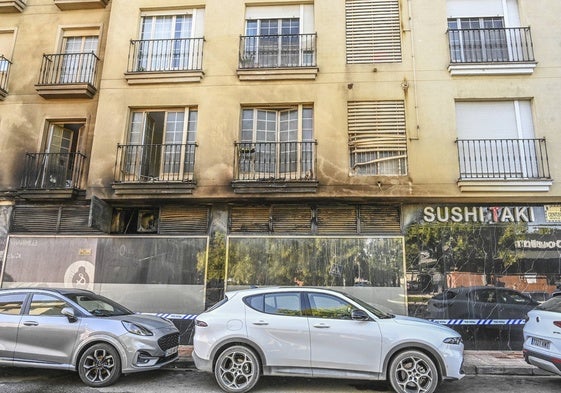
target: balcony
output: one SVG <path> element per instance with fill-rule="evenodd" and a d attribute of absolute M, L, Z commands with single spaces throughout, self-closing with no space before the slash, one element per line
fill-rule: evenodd
<path fill-rule="evenodd" d="M 49 54 L 43 55 L 43 59 L 41 67 L 39 80 L 36 89 L 39 95 L 45 98 L 91 98 L 96 94 L 97 90 L 96 84 L 99 59 L 93 52 L 85 53 Z"/>
<path fill-rule="evenodd" d="M 449 29 L 448 34 L 450 50 L 450 63 L 449 70 L 452 75 L 483 75 L 488 74 L 492 75 L 503 74 L 531 74 L 537 64 L 534 57 L 532 38 L 529 27 L 519 27 L 516 28 L 455 29 Z"/>
<path fill-rule="evenodd" d="M 8 84 L 10 69 L 12 63 L 2 55 L 0 55 L 0 100 L 4 100 L 8 94 Z"/>
<path fill-rule="evenodd" d="M 61 10 L 65 11 L 66 10 L 91 9 L 96 9 L 105 8 L 110 0 L 54 0 L 55 5 Z"/>
<path fill-rule="evenodd" d="M 189 143 L 185 144 L 169 144 L 117 145 L 117 155 L 115 167 L 113 188 L 117 194 L 126 195 L 157 195 L 161 197 L 166 195 L 191 194 L 196 184 L 194 180 L 194 172 L 196 143 Z"/>
<path fill-rule="evenodd" d="M 0 13 L 12 13 L 21 12 L 25 9 L 26 5 L 26 1 L 24 0 L 0 0 Z"/>
<path fill-rule="evenodd" d="M 128 70 L 125 76 L 129 84 L 172 83 L 179 83 L 198 82 L 203 78 L 202 62 L 204 38 L 185 38 L 181 39 L 163 39 L 141 40 L 131 40 L 129 52 Z"/>
<path fill-rule="evenodd" d="M 86 160 L 86 156 L 79 152 L 74 152 L 70 153 L 26 153 L 24 167 L 24 172 L 20 188 L 20 195 L 25 198 L 46 199 L 62 199 L 74 197 L 80 189 Z"/>
<path fill-rule="evenodd" d="M 316 33 L 309 34 L 264 35 L 260 36 L 241 36 L 240 40 L 238 78 L 241 80 L 313 79 L 317 78 L 318 68 L 316 62 Z"/>
<path fill-rule="evenodd" d="M 549 166 L 546 139 L 467 139 L 457 140 L 460 174 L 458 183 L 462 191 L 548 191 L 552 183 Z"/>
<path fill-rule="evenodd" d="M 305 142 L 235 142 L 234 178 L 232 185 L 235 193 L 260 193 L 281 192 L 285 193 L 298 192 L 316 192 L 318 187 L 318 181 L 316 177 L 316 141 L 309 141 Z"/>

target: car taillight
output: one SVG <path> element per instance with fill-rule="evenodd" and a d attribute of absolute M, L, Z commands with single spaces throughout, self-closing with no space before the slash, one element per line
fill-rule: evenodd
<path fill-rule="evenodd" d="M 208 324 L 205 322 L 201 320 L 195 320 L 195 325 L 199 327 L 208 327 Z"/>
<path fill-rule="evenodd" d="M 553 324 L 557 327 L 561 328 L 561 321 L 554 321 Z"/>

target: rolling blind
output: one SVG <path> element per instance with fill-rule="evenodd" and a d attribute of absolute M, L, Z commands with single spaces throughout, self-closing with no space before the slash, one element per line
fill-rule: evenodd
<path fill-rule="evenodd" d="M 363 63 L 365 64 L 374 63 L 401 62 L 401 30 L 399 0 L 346 0 L 346 36 L 347 64 Z"/>

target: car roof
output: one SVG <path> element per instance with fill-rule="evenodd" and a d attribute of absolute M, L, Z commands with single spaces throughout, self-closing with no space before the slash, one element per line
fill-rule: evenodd
<path fill-rule="evenodd" d="M 95 294 L 92 291 L 83 289 L 75 288 L 65 288 L 43 287 L 15 287 L 11 288 L 1 288 L 0 293 L 5 292 L 46 292 L 57 293 L 62 295 L 75 294 Z"/>
<path fill-rule="evenodd" d="M 335 290 L 321 287 L 292 286 L 283 287 L 275 286 L 269 287 L 255 287 L 251 288 L 228 291 L 224 294 L 228 297 L 235 295 L 243 295 L 241 296 L 260 294 L 264 293 L 281 292 L 301 291 L 312 292 L 337 293 L 341 293 Z"/>

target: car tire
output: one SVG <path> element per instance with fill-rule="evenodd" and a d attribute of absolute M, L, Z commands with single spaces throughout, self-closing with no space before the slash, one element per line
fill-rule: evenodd
<path fill-rule="evenodd" d="M 78 365 L 78 370 L 81 380 L 87 385 L 93 387 L 104 387 L 114 384 L 120 376 L 121 372 L 121 363 L 120 358 L 116 349 L 110 345 L 106 344 L 95 344 L 84 351 L 79 360 Z"/>
<path fill-rule="evenodd" d="M 397 354 L 391 361 L 388 369 L 389 381 L 392 387 L 396 392 L 401 393 L 415 392 L 432 393 L 436 390 L 440 380 L 437 368 L 433 360 L 428 356 L 422 352 L 413 350 L 407 350 Z"/>
<path fill-rule="evenodd" d="M 247 347 L 238 345 L 227 348 L 221 352 L 217 359 L 214 372 L 216 380 L 222 390 L 229 393 L 243 393 L 252 389 L 258 381 L 260 376 L 260 366 L 259 361 L 254 351 Z"/>

